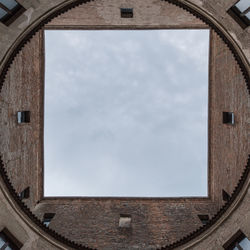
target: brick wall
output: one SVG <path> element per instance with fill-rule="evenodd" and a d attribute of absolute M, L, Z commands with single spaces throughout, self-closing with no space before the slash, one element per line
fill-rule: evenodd
<path fill-rule="evenodd" d="M 249 151 L 249 98 L 244 80 L 240 70 L 231 52 L 218 35 L 211 31 L 210 79 L 209 92 L 210 118 L 209 129 L 210 151 L 209 156 L 211 197 L 207 199 L 99 199 L 45 199 L 36 204 L 42 197 L 42 172 L 43 164 L 42 157 L 43 139 L 42 135 L 43 125 L 43 69 L 42 32 L 35 35 L 16 57 L 8 73 L 0 95 L 1 118 L 0 123 L 1 130 L 0 151 L 10 178 L 16 190 L 20 192 L 27 186 L 31 186 L 31 198 L 26 202 L 41 219 L 44 212 L 55 212 L 56 215 L 51 224 L 52 228 L 71 239 L 101 249 L 129 249 L 133 248 L 148 249 L 159 247 L 175 241 L 202 225 L 196 214 L 214 214 L 223 203 L 221 194 L 223 189 L 231 194 L 246 164 Z M 201 21 L 178 7 L 163 1 L 125 1 L 108 1 L 95 1 L 75 8 L 53 20 L 45 27 L 50 28 L 94 28 L 208 28 Z M 201 2 L 203 8 L 227 18 L 224 3 L 216 1 L 212 3 L 207 1 Z M 242 31 L 233 20 L 229 19 L 227 26 L 233 25 L 229 28 L 237 31 L 237 36 L 241 38 L 241 46 L 247 48 L 249 30 Z M 31 124 L 18 125 L 16 121 L 16 112 L 24 109 L 31 110 Z M 132 227 L 128 230 L 121 230 L 118 226 L 120 214 L 130 214 L 132 218 Z M 232 126 L 222 124 L 222 111 L 235 111 L 236 124 Z M 134 7 L 134 19 L 120 19 L 119 7 Z M 216 8 L 212 7 L 219 4 Z"/>

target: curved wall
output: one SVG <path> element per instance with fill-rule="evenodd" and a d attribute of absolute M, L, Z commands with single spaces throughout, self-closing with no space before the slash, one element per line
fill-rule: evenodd
<path fill-rule="evenodd" d="M 14 60 L 3 85 L 0 98 L 1 110 L 1 134 L 0 151 L 8 174 L 17 192 L 21 191 L 27 186 L 31 186 L 31 198 L 25 202 L 41 219 L 44 212 L 57 212 L 50 226 L 58 232 L 72 240 L 99 249 L 126 249 L 130 248 L 149 249 L 154 249 L 176 241 L 202 225 L 196 214 L 205 214 L 214 215 L 223 203 L 221 194 L 222 188 L 231 194 L 238 181 L 247 161 L 247 157 L 249 153 L 249 97 L 246 83 L 238 65 L 229 49 L 215 32 L 211 32 L 210 77 L 210 153 L 211 183 L 209 199 L 140 199 L 136 200 L 122 199 L 42 199 L 42 154 L 43 94 L 43 63 L 41 59 L 43 55 L 42 31 L 40 31 L 24 47 Z M 120 27 L 129 28 L 157 28 L 203 28 L 208 26 L 187 12 L 167 2 L 141 1 L 118 2 L 109 0 L 89 2 L 69 11 L 48 23 L 46 28 L 101 28 Z M 217 236 L 216 231 L 197 245 L 195 249 L 204 249 L 204 247 L 219 247 L 236 231 L 233 225 L 244 229 L 244 234 L 249 235 L 247 206 L 249 199 L 249 193 L 243 202 L 238 204 L 236 209 L 217 230 L 222 237 Z M 40 15 L 56 5 L 56 0 L 53 4 L 39 1 L 26 1 L 25 6 L 28 10 L 9 27 L 0 24 L 0 32 L 5 35 L 0 37 L 2 56 L 18 35 L 34 20 Z M 244 30 L 225 12 L 231 5 L 222 1 L 216 1 L 212 4 L 196 0 L 196 4 L 210 13 L 226 27 L 244 53 L 243 62 L 249 55 L 249 48 L 246 44 L 249 40 L 249 28 Z M 225 127 L 221 122 L 221 112 L 228 108 L 236 113 L 236 127 Z M 16 111 L 24 109 L 31 110 L 31 115 L 32 122 L 27 126 L 17 126 L 16 119 Z M 133 214 L 132 231 L 122 231 L 118 227 L 119 214 Z M 119 15 L 119 7 L 127 7 L 127 3 L 131 5 L 136 13 L 134 20 L 120 20 Z M 27 237 L 22 233 L 22 241 L 32 240 L 36 241 L 34 235 Z M 13 220 L 21 220 L 17 215 L 13 216 Z M 9 228 L 6 221 L 1 225 Z M 1 66 L 5 63 L 3 58 Z M 44 249 L 40 245 L 38 249 Z"/>

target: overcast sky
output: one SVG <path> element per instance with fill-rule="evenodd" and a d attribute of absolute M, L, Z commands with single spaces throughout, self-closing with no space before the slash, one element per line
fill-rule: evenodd
<path fill-rule="evenodd" d="M 64 31 L 45 31 L 46 60 L 45 91 L 45 196 L 133 196 L 154 197 L 207 196 L 207 125 L 208 103 L 208 58 L 209 30 L 154 30 L 132 31 Z"/>

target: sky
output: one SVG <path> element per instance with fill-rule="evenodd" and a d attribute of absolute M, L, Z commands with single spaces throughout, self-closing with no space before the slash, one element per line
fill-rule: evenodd
<path fill-rule="evenodd" d="M 44 196 L 97 196 L 160 197 L 207 196 L 207 176 L 208 72 L 209 30 L 45 30 L 45 112 L 44 135 Z"/>

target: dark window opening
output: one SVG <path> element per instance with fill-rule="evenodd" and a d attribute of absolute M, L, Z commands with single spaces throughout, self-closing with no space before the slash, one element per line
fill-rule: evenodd
<path fill-rule="evenodd" d="M 223 201 L 229 201 L 230 199 L 230 195 L 224 190 L 222 190 L 222 193 Z"/>
<path fill-rule="evenodd" d="M 228 10 L 228 14 L 232 16 L 231 17 L 244 29 L 247 28 L 250 24 L 250 13 L 249 0 L 239 0 L 237 3 Z"/>
<path fill-rule="evenodd" d="M 223 248 L 227 250 L 242 250 L 249 249 L 250 247 L 250 242 L 243 232 L 240 230 L 239 230 L 223 245 Z"/>
<path fill-rule="evenodd" d="M 51 221 L 55 215 L 55 213 L 45 213 L 43 219 L 43 224 L 48 227 Z"/>
<path fill-rule="evenodd" d="M 234 113 L 232 112 L 223 112 L 223 123 L 225 124 L 229 124 L 233 125 L 235 124 L 235 120 Z"/>
<path fill-rule="evenodd" d="M 30 196 L 30 188 L 28 187 L 22 191 L 19 195 L 19 196 L 21 200 L 26 199 L 28 199 Z"/>
<path fill-rule="evenodd" d="M 0 0 L 0 21 L 6 25 L 8 26 L 9 25 L 14 21 L 25 11 L 24 7 L 14 0 Z"/>
<path fill-rule="evenodd" d="M 209 220 L 209 216 L 207 215 L 198 215 L 199 218 L 203 225 L 206 225 Z"/>
<path fill-rule="evenodd" d="M 29 123 L 30 121 L 30 111 L 20 111 L 18 112 L 17 113 L 17 117 L 18 123 Z"/>
<path fill-rule="evenodd" d="M 133 18 L 133 8 L 121 8 L 121 17 L 124 18 Z"/>
<path fill-rule="evenodd" d="M 0 233 L 0 249 L 3 250 L 20 250 L 23 245 L 8 231 L 5 227 Z"/>

